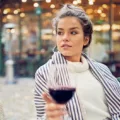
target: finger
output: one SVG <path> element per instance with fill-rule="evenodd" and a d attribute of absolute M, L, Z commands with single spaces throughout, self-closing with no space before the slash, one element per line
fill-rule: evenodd
<path fill-rule="evenodd" d="M 66 112 L 68 111 L 60 110 L 56 110 L 54 111 L 48 111 L 46 115 L 47 115 L 48 118 L 53 117 L 60 117 L 68 113 Z"/>
<path fill-rule="evenodd" d="M 66 106 L 64 105 L 62 105 L 54 103 L 49 103 L 51 104 L 46 104 L 45 108 L 46 106 L 46 111 L 51 111 L 58 110 L 62 110 L 66 109 Z"/>
<path fill-rule="evenodd" d="M 53 101 L 51 97 L 46 93 L 43 93 L 42 95 L 44 100 L 48 103 L 52 103 Z"/>
<path fill-rule="evenodd" d="M 47 120 L 63 120 L 63 118 L 61 117 L 51 117 Z"/>

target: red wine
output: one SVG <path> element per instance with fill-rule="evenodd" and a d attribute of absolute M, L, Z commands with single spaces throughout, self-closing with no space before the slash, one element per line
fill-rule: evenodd
<path fill-rule="evenodd" d="M 76 89 L 71 87 L 59 87 L 57 88 L 49 88 L 49 93 L 51 96 L 55 101 L 56 102 L 60 104 L 64 104 L 68 102 L 72 97 L 73 96 Z"/>

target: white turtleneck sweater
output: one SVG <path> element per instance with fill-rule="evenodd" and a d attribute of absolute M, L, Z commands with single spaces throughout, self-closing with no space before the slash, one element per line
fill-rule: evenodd
<path fill-rule="evenodd" d="M 68 61 L 68 70 L 70 75 L 71 83 L 75 85 L 76 87 L 76 91 L 79 98 L 79 99 L 81 106 L 82 113 L 84 120 L 107 120 L 107 118 L 111 118 L 111 116 L 110 116 L 106 102 L 105 96 L 103 88 L 101 84 L 92 74 L 89 69 L 89 66 L 87 61 L 82 55 L 82 62 L 72 62 Z"/>

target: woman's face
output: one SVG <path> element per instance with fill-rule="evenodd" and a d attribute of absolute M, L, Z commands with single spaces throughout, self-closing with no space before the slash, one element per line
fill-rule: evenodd
<path fill-rule="evenodd" d="M 56 39 L 57 47 L 58 49 L 67 60 L 71 61 L 76 62 L 80 61 L 81 53 L 84 45 L 88 44 L 89 40 L 90 39 L 86 37 L 85 39 L 84 35 L 83 30 L 81 25 L 79 21 L 76 17 L 63 17 L 65 18 L 61 18 L 58 23 L 57 28 L 57 34 Z"/>

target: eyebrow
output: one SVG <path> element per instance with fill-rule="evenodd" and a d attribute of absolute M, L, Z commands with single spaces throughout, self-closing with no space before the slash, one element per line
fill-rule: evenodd
<path fill-rule="evenodd" d="M 77 29 L 79 29 L 79 27 L 74 27 L 70 28 L 70 30 Z M 57 28 L 60 30 L 65 30 L 62 28 Z"/>

